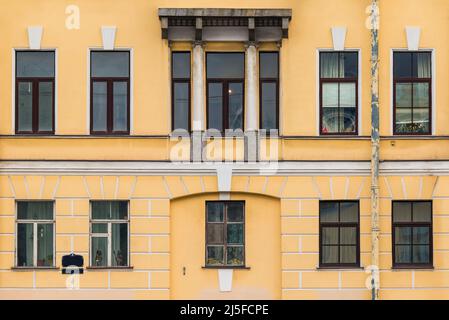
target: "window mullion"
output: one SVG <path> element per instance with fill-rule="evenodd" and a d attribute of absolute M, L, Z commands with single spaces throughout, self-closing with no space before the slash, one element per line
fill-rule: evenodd
<path fill-rule="evenodd" d="M 37 267 L 37 248 L 38 250 L 37 241 L 37 223 L 33 223 L 33 234 L 34 232 L 33 239 L 33 266 L 36 267 Z"/>

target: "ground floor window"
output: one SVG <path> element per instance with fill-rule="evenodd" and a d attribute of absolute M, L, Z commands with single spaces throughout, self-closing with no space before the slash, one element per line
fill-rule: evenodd
<path fill-rule="evenodd" d="M 124 267 L 128 266 L 129 258 L 129 226 L 128 205 L 128 201 L 91 201 L 91 243 L 90 262 L 92 267 Z"/>
<path fill-rule="evenodd" d="M 240 201 L 211 201 L 206 203 L 206 266 L 245 266 L 245 217 L 244 209 L 245 203 Z"/>
<path fill-rule="evenodd" d="M 17 267 L 50 267 L 54 266 L 54 214 L 52 201 L 19 201 L 17 204 L 17 244 L 16 263 Z"/>

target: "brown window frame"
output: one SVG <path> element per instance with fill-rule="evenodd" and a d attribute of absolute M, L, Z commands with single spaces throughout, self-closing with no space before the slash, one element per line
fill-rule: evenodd
<path fill-rule="evenodd" d="M 392 202 L 392 214 L 391 218 L 392 226 L 392 263 L 393 269 L 433 269 L 433 201 L 429 200 L 396 200 Z M 395 254 L 396 250 L 395 237 L 396 236 L 395 231 L 395 227 L 408 227 L 412 228 L 419 227 L 429 227 L 429 263 L 397 263 Z M 431 222 L 416 222 L 412 221 L 406 222 L 394 222 L 394 203 L 411 203 L 411 220 L 413 220 L 413 203 L 430 203 L 431 207 Z M 411 242 L 410 246 L 412 247 L 411 254 L 411 261 L 413 261 L 413 232 L 412 230 L 411 238 Z"/>
<path fill-rule="evenodd" d="M 205 210 L 205 224 L 206 228 L 205 233 L 205 268 L 246 268 L 246 202 L 238 200 L 227 200 L 225 201 L 217 200 L 215 201 L 206 201 Z M 238 245 L 228 245 L 227 240 L 227 229 L 226 227 L 228 223 L 227 218 L 228 203 L 239 203 L 243 205 L 243 222 L 232 222 L 231 224 L 243 224 L 243 243 Z M 224 226 L 223 231 L 223 244 L 209 244 L 207 239 L 208 231 L 209 224 L 221 224 Z M 208 217 L 207 204 L 210 203 L 220 203 L 224 204 L 223 222 L 208 222 Z M 207 250 L 209 246 L 223 246 L 223 257 L 224 265 L 212 265 L 207 263 L 208 254 Z M 227 264 L 227 250 L 228 246 L 235 246 L 242 247 L 243 251 L 242 257 L 243 259 L 242 264 L 240 265 Z"/>
<path fill-rule="evenodd" d="M 130 95 L 131 61 L 131 50 L 90 50 L 90 135 L 130 135 Z M 129 68 L 129 72 L 128 77 L 92 77 L 92 52 L 128 52 L 129 54 L 128 64 Z M 114 82 L 127 82 L 127 130 L 123 131 L 113 131 L 113 86 Z M 93 86 L 95 82 L 106 82 L 107 88 L 107 116 L 106 120 L 107 126 L 107 131 L 95 131 L 93 128 Z"/>
<path fill-rule="evenodd" d="M 175 128 L 175 83 L 187 83 L 188 85 L 188 126 L 187 130 L 191 133 L 191 111 L 192 113 L 191 106 L 191 83 L 192 73 L 190 69 L 190 78 L 174 78 L 173 55 L 180 53 L 188 53 L 191 61 L 191 51 L 172 51 L 171 58 L 171 76 L 172 80 L 171 89 L 171 110 L 172 114 L 171 121 L 172 131 L 180 128 Z"/>
<path fill-rule="evenodd" d="M 341 203 L 356 203 L 358 207 L 358 219 L 357 223 L 351 222 L 321 222 L 321 213 L 319 213 L 319 267 L 324 269 L 327 268 L 331 269 L 348 268 L 360 268 L 360 205 L 360 201 L 356 200 L 326 200 L 324 201 L 320 201 L 320 203 L 338 203 L 339 212 L 338 213 L 340 219 Z M 338 228 L 338 245 L 324 245 L 327 246 L 338 246 L 338 258 L 340 261 L 340 247 L 345 246 L 355 246 L 353 245 L 340 245 L 340 229 L 344 227 L 356 227 L 356 263 L 322 263 L 323 245 L 323 238 L 322 236 L 323 232 L 323 228 Z"/>
<path fill-rule="evenodd" d="M 359 81 L 360 65 L 359 61 L 360 57 L 360 51 L 347 50 L 349 51 L 319 51 L 319 109 L 319 115 L 320 135 L 325 136 L 357 136 L 359 132 Z M 339 123 L 339 132 L 329 133 L 328 131 L 327 133 L 323 131 L 323 118 L 324 114 L 323 99 L 323 85 L 329 83 L 336 83 L 340 86 L 341 83 L 355 83 L 355 107 L 356 107 L 354 132 L 340 132 L 340 120 Z M 321 68 L 322 54 L 325 53 L 336 53 L 340 54 L 345 53 L 357 53 L 357 73 L 355 78 L 322 78 L 321 76 L 322 72 Z M 339 92 L 339 99 L 340 97 L 340 90 Z M 340 109 L 340 105 L 338 108 Z M 340 70 L 340 64 L 339 67 Z"/>
<path fill-rule="evenodd" d="M 221 133 L 225 134 L 226 130 L 238 130 L 240 129 L 233 129 L 229 128 L 229 84 L 234 83 L 238 83 L 242 85 L 242 128 L 240 128 L 243 132 L 245 129 L 245 74 L 246 62 L 245 53 L 240 51 L 232 52 L 221 52 L 212 51 L 210 52 L 206 52 L 206 129 L 217 129 L 215 128 L 209 128 L 209 84 L 214 83 L 218 83 L 222 84 L 222 128 Z M 243 78 L 207 78 L 208 56 L 210 54 L 218 54 L 242 54 L 244 61 L 243 69 L 244 67 L 244 73 Z"/>
<path fill-rule="evenodd" d="M 260 63 L 261 59 L 260 58 L 261 54 L 265 53 L 269 53 L 276 54 L 277 56 L 278 72 L 278 76 L 275 78 L 265 78 L 259 77 L 259 99 L 260 103 L 259 122 L 259 128 L 262 130 L 266 129 L 262 127 L 263 113 L 263 102 L 262 98 L 263 90 L 263 83 L 276 83 L 276 129 L 279 133 L 279 122 L 280 124 L 279 117 L 280 112 L 279 99 L 279 95 L 280 63 L 280 56 L 279 51 L 259 51 L 259 75 L 260 73 L 261 67 Z M 270 132 L 267 132 L 268 136 Z"/>
<path fill-rule="evenodd" d="M 55 135 L 55 96 L 56 98 L 55 89 L 56 67 L 56 54 L 55 50 L 16 50 L 15 53 L 15 134 L 32 135 Z M 55 73 L 53 77 L 18 77 L 17 74 L 17 55 L 21 52 L 50 52 L 54 54 L 54 58 L 53 60 Z M 52 100 L 52 130 L 40 131 L 39 128 L 39 84 L 42 82 L 52 82 L 52 91 L 53 95 Z M 32 83 L 32 130 L 28 131 L 19 130 L 19 84 L 24 82 L 27 83 Z"/>
<path fill-rule="evenodd" d="M 396 78 L 394 74 L 394 55 L 397 53 L 401 53 L 405 51 L 393 51 L 393 62 L 392 60 L 393 68 L 393 131 L 393 135 L 402 136 L 419 136 L 432 135 L 432 129 L 433 123 L 432 124 L 433 99 L 432 95 L 433 69 L 433 60 L 432 51 L 415 51 L 411 52 L 412 54 L 423 53 L 431 53 L 431 78 L 406 77 L 400 77 Z M 411 91 L 412 90 L 411 94 L 412 124 L 413 122 L 413 110 L 414 108 L 413 103 L 414 99 L 413 94 L 413 84 L 418 83 L 427 83 L 429 87 L 429 93 L 428 91 L 429 101 L 429 130 L 426 132 L 397 132 L 396 123 L 396 104 L 397 100 L 396 95 L 396 87 L 398 83 L 412 83 Z"/>

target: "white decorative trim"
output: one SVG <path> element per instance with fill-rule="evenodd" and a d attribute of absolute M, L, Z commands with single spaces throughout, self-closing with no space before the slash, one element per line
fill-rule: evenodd
<path fill-rule="evenodd" d="M 102 26 L 101 29 L 102 37 L 103 49 L 106 50 L 114 50 L 115 41 L 116 33 L 116 26 Z"/>
<path fill-rule="evenodd" d="M 231 166 L 227 165 L 222 165 L 224 166 L 220 166 L 215 170 L 217 170 L 218 190 L 220 192 L 230 192 L 231 190 L 231 185 L 232 179 L 233 169 Z"/>
<path fill-rule="evenodd" d="M 233 273 L 233 269 L 218 269 L 219 287 L 220 292 L 230 292 L 232 291 Z"/>
<path fill-rule="evenodd" d="M 335 51 L 343 51 L 345 48 L 345 44 L 347 28 L 345 27 L 332 27 L 331 30 L 333 42 L 333 46 Z"/>
<path fill-rule="evenodd" d="M 29 49 L 34 50 L 40 50 L 41 48 L 41 42 L 43 31 L 43 27 L 41 26 L 29 26 L 28 29 L 28 35 Z"/>
<path fill-rule="evenodd" d="M 415 51 L 419 50 L 420 39 L 421 33 L 421 28 L 419 27 L 414 27 L 408 26 L 404 29 L 406 29 L 407 45 L 409 51 Z"/>

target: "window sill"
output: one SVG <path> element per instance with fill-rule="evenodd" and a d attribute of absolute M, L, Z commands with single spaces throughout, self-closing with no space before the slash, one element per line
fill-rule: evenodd
<path fill-rule="evenodd" d="M 399 271 L 416 270 L 433 270 L 435 269 L 434 266 L 402 266 L 393 266 L 392 269 L 392 271 Z"/>
<path fill-rule="evenodd" d="M 58 271 L 61 269 L 58 267 L 12 267 L 11 270 L 16 271 Z"/>
<path fill-rule="evenodd" d="M 334 267 L 328 266 L 330 267 L 325 266 L 321 266 L 316 268 L 317 271 L 336 271 L 334 270 L 343 271 L 348 271 L 359 270 L 363 270 L 366 268 L 359 266 L 332 266 Z"/>
<path fill-rule="evenodd" d="M 245 270 L 249 270 L 252 268 L 245 266 L 202 266 L 202 269 L 228 269 Z"/>
<path fill-rule="evenodd" d="M 105 270 L 118 270 L 118 271 L 122 270 L 124 271 L 133 270 L 134 268 L 133 266 L 125 267 L 127 266 L 121 267 L 101 267 L 90 266 L 86 267 L 86 270 L 94 271 L 96 270 L 100 271 Z"/>

